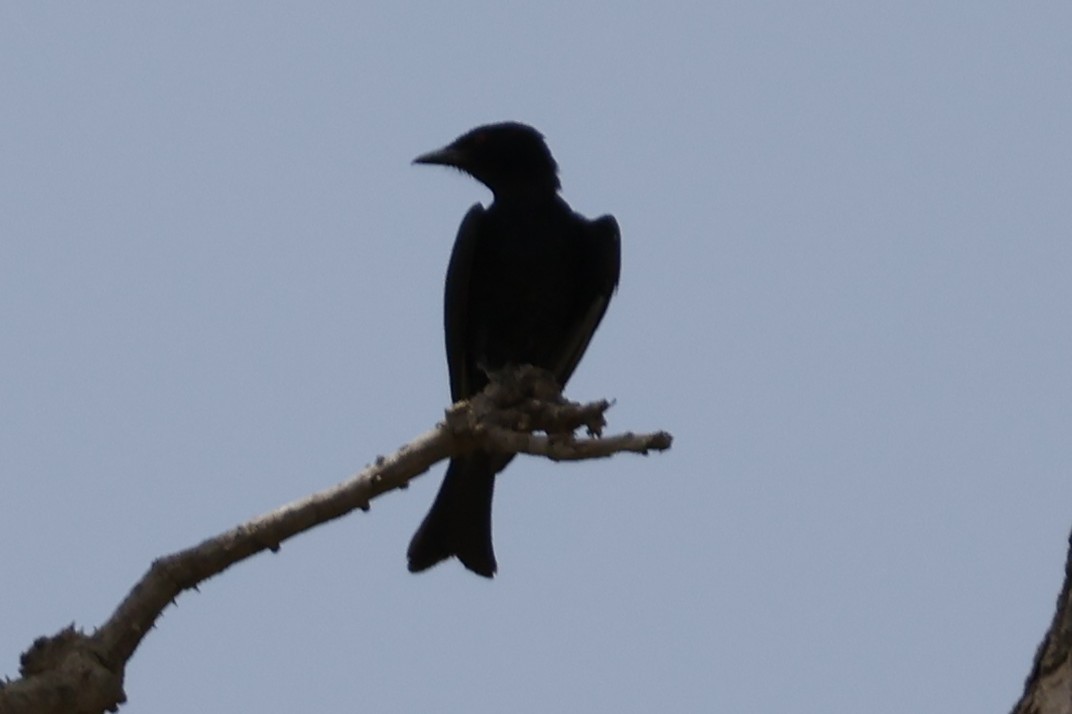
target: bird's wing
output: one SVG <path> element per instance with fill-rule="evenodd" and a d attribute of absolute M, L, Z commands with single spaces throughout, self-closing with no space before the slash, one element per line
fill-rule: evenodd
<path fill-rule="evenodd" d="M 586 270 L 584 277 L 594 288 L 593 296 L 581 320 L 575 324 L 564 347 L 561 360 L 554 371 L 560 385 L 564 385 L 574 371 L 604 315 L 610 300 L 618 284 L 620 272 L 620 234 L 618 225 L 613 216 L 606 215 L 587 225 L 582 243 L 583 260 Z"/>
<path fill-rule="evenodd" d="M 469 328 L 469 289 L 475 249 L 481 232 L 481 225 L 485 210 L 480 204 L 475 204 L 469 210 L 461 223 L 449 262 L 445 283 L 444 320 L 446 348 L 452 400 L 456 401 L 466 398 L 483 386 L 474 384 L 474 378 L 480 373 L 467 357 L 467 332 Z"/>

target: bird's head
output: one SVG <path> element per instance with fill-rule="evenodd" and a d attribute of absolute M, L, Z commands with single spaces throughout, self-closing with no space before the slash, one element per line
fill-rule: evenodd
<path fill-rule="evenodd" d="M 444 148 L 421 155 L 413 163 L 451 166 L 471 175 L 489 188 L 497 196 L 507 193 L 550 190 L 552 193 L 560 188 L 556 164 L 541 134 L 530 126 L 515 122 L 506 122 L 478 127 L 461 136 Z"/>

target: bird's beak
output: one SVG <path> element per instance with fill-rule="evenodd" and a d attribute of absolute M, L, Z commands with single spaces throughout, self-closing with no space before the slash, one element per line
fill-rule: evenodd
<path fill-rule="evenodd" d="M 456 167 L 460 167 L 463 160 L 461 152 L 454 148 L 450 146 L 423 154 L 413 160 L 413 164 L 442 165 Z"/>

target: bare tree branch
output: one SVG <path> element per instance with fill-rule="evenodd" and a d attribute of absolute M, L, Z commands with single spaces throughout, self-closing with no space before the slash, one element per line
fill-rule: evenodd
<path fill-rule="evenodd" d="M 182 593 L 243 560 L 265 550 L 276 551 L 284 540 L 357 509 L 367 510 L 372 499 L 390 490 L 402 488 L 439 461 L 476 450 L 533 454 L 557 460 L 575 460 L 604 457 L 620 452 L 643 453 L 670 448 L 672 437 L 666 432 L 601 437 L 609 401 L 580 404 L 565 400 L 553 378 L 546 371 L 525 367 L 494 374 L 487 389 L 472 399 L 451 406 L 444 421 L 387 457 L 382 457 L 345 482 L 272 511 L 185 550 L 157 559 L 107 621 L 89 637 L 70 626 L 51 638 L 39 638 L 21 658 L 20 679 L 0 685 L 0 714 L 96 714 L 117 709 L 125 700 L 123 681 L 125 666 L 163 611 Z M 573 433 L 584 426 L 589 437 L 577 439 Z"/>

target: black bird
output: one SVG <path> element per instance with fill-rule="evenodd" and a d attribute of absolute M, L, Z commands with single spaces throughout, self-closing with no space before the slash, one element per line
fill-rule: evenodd
<path fill-rule="evenodd" d="M 491 206 L 474 205 L 463 218 L 451 256 L 445 284 L 445 337 L 452 399 L 457 402 L 480 392 L 488 382 L 487 373 L 511 365 L 531 364 L 551 371 L 562 386 L 571 376 L 604 314 L 619 280 L 620 256 L 619 226 L 611 215 L 591 221 L 574 212 L 560 196 L 557 166 L 541 134 L 530 126 L 509 122 L 474 128 L 444 148 L 419 156 L 413 163 L 451 166 L 472 176 L 493 191 Z M 452 460 L 434 503 L 408 546 L 408 569 L 419 572 L 454 555 L 472 572 L 491 578 L 497 569 L 491 538 L 491 508 L 495 474 L 502 470 L 512 457 L 479 452 Z"/>

